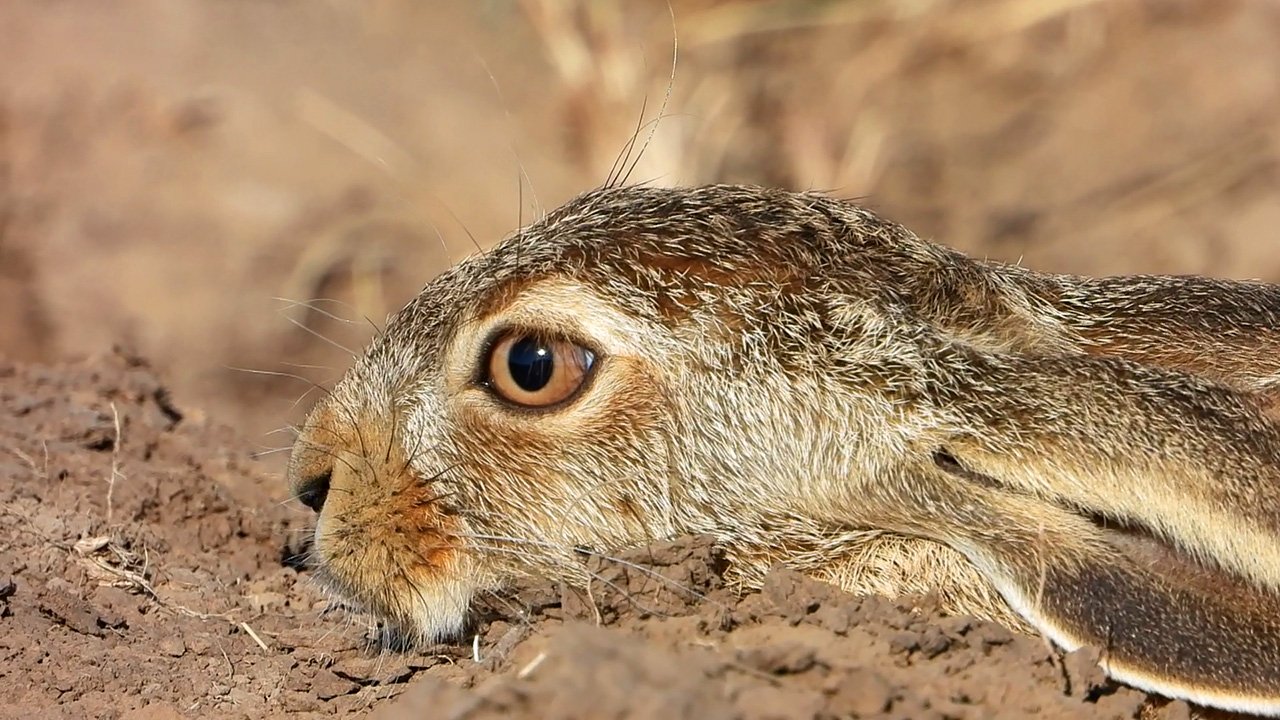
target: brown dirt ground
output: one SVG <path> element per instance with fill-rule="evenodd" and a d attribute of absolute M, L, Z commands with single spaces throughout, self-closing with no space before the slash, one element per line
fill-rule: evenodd
<path fill-rule="evenodd" d="M 306 516 L 280 501 L 276 480 L 251 462 L 246 444 L 228 427 L 189 417 L 142 360 L 118 354 L 61 366 L 0 363 L 0 472 L 7 480 L 0 492 L 0 716 L 16 718 L 299 718 L 374 712 L 376 717 L 507 718 L 1105 718 L 1188 717 L 1185 703 L 1166 705 L 1106 681 L 1096 668 L 1097 653 L 1057 654 L 1041 639 L 1015 635 L 994 624 L 940 615 L 926 598 L 855 597 L 778 567 L 760 592 L 739 597 L 722 586 L 723 559 L 709 542 L 694 537 L 622 553 L 616 558 L 584 557 L 598 578 L 589 589 L 537 582 L 485 600 L 477 614 L 474 647 L 462 643 L 410 651 L 380 648 L 366 623 L 329 607 L 296 564 L 305 547 Z"/>
<path fill-rule="evenodd" d="M 310 514 L 284 497 L 279 453 L 255 459 L 254 451 L 288 442 L 262 433 L 300 418 L 306 381 L 331 382 L 350 359 L 337 345 L 360 346 L 373 319 L 400 305 L 444 264 L 491 242 L 534 213 L 602 181 L 648 97 L 649 118 L 666 89 L 671 33 L 666 3 L 632 0 L 490 2 L 205 0 L 11 0 L 0 4 L 0 717 L 272 717 L 367 713 L 451 717 L 1133 717 L 1144 696 L 1103 682 L 1086 652 L 1058 658 L 1039 640 L 935 612 L 927 599 L 853 598 L 779 570 L 763 592 L 737 599 L 721 587 L 715 551 L 694 539 L 622 555 L 641 567 L 603 563 L 590 595 L 548 584 L 491 600 L 477 627 L 480 663 L 465 643 L 409 653 L 379 649 L 367 622 L 330 607 L 297 567 Z M 670 107 L 634 178 L 671 183 L 738 181 L 828 189 L 863 201 L 920 233 L 967 251 L 1065 273 L 1176 272 L 1280 280 L 1280 7 L 1271 0 L 941 0 L 840 3 L 674 0 L 682 52 Z M 1187 717 L 1185 704 L 1153 705 L 1156 717 Z M 229 368 L 304 375 L 304 382 Z"/>

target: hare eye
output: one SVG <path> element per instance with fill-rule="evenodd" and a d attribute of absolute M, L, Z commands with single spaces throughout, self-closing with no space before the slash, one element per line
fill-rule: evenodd
<path fill-rule="evenodd" d="M 488 361 L 488 386 L 502 399 L 517 405 L 528 407 L 546 407 L 565 400 L 581 387 L 595 360 L 594 353 L 573 343 L 565 341 L 546 341 L 534 336 L 513 334 L 502 337 L 492 348 Z"/>

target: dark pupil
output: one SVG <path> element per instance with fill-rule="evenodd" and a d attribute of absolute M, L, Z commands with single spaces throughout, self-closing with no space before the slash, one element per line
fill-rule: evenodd
<path fill-rule="evenodd" d="M 552 377 L 554 366 L 554 355 L 551 348 L 532 338 L 524 338 L 512 345 L 508 357 L 508 367 L 512 378 L 521 389 L 527 392 L 535 392 L 545 387 Z"/>

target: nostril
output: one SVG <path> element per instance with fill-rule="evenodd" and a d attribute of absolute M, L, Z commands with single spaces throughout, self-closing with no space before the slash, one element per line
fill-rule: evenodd
<path fill-rule="evenodd" d="M 294 492 L 296 498 L 317 513 L 321 511 L 329 492 L 332 473 L 327 471 L 302 481 Z"/>

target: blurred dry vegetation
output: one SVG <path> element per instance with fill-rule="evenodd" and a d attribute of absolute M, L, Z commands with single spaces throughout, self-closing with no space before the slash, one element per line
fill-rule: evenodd
<path fill-rule="evenodd" d="M 440 269 L 576 194 L 601 183 L 631 137 L 647 138 L 669 88 L 671 97 L 631 180 L 667 184 L 727 181 L 822 189 L 860 200 L 923 235 L 967 251 L 1067 273 L 1189 272 L 1280 280 L 1280 6 L 1272 0 L 671 0 L 498 0 L 439 2 L 412 0 L 11 0 L 0 4 L 0 352 L 18 358 L 49 359 L 125 346 L 159 365 L 185 403 L 238 422 L 268 446 L 289 443 L 260 435 L 299 417 L 307 382 L 231 369 L 294 373 L 321 383 L 335 379 L 373 327 Z M 674 38 L 680 57 L 671 82 Z"/>

